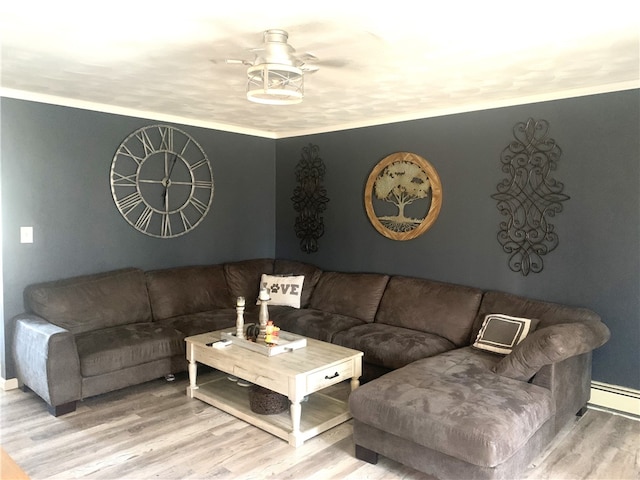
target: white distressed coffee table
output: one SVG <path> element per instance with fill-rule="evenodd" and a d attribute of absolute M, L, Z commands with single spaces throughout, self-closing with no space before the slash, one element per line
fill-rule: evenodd
<path fill-rule="evenodd" d="M 308 338 L 306 347 L 269 357 L 233 344 L 218 350 L 206 344 L 219 340 L 222 332 L 231 330 L 220 330 L 185 338 L 190 382 L 186 392 L 190 397 L 199 399 L 289 442 L 293 446 L 298 447 L 305 441 L 351 418 L 347 402 L 322 394 L 321 390 L 349 379 L 351 390 L 357 389 L 362 371 L 363 352 Z M 271 415 L 256 414 L 250 408 L 247 389 L 227 380 L 228 373 L 288 397 L 291 402 L 289 412 Z M 202 384 L 197 384 L 197 362 L 206 365 L 223 372 Z"/>

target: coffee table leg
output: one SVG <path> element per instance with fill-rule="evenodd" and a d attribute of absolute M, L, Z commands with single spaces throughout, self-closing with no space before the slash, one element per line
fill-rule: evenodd
<path fill-rule="evenodd" d="M 353 391 L 357 388 L 360 386 L 359 377 L 352 377 L 351 380 L 350 384 L 351 386 L 351 391 Z"/>
<path fill-rule="evenodd" d="M 188 368 L 190 384 L 189 391 L 189 397 L 192 398 L 194 397 L 194 391 L 199 388 L 197 385 L 197 364 L 195 358 L 195 349 L 193 343 L 190 347 L 190 359 Z"/>
<path fill-rule="evenodd" d="M 295 447 L 301 446 L 303 444 L 303 440 L 301 439 L 300 426 L 302 408 L 300 402 L 297 398 L 296 401 L 291 400 L 290 411 L 292 423 L 292 432 L 290 433 L 289 444 Z"/>

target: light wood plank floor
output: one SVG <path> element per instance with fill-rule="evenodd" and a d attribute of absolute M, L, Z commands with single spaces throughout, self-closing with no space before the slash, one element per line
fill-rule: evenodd
<path fill-rule="evenodd" d="M 85 400 L 80 403 L 76 412 L 57 418 L 49 415 L 43 402 L 33 393 L 14 390 L 0 393 L 0 445 L 32 479 L 206 479 L 364 479 L 426 479 L 430 477 L 383 457 L 374 466 L 354 458 L 351 422 L 347 422 L 312 439 L 296 450 L 285 442 L 212 407 L 186 396 L 187 376 L 179 375 L 173 383 L 161 379 Z M 640 479 L 640 422 L 626 417 L 589 409 L 586 415 L 562 431 L 551 446 L 523 475 L 523 479 L 612 479 Z M 336 388 L 335 395 L 342 395 Z"/>

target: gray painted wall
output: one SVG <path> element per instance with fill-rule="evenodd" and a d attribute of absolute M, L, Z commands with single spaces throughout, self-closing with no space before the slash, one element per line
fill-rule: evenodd
<path fill-rule="evenodd" d="M 23 310 L 22 292 L 26 284 L 131 266 L 149 269 L 191 264 L 212 263 L 255 257 L 273 256 L 275 249 L 275 144 L 273 140 L 179 125 L 199 142 L 211 160 L 215 183 L 215 192 L 212 206 L 204 221 L 189 234 L 173 239 L 157 239 L 138 232 L 121 217 L 111 197 L 109 178 L 111 161 L 116 149 L 128 134 L 141 127 L 162 122 L 1 98 L 1 149 L 3 246 L 4 314 L 3 348 L 8 345 L 12 329 L 10 318 Z M 19 244 L 19 226 L 34 226 L 34 244 Z M 2 377 L 13 377 L 13 365 L 7 349 L 2 355 Z"/>
<path fill-rule="evenodd" d="M 108 176 L 114 150 L 130 132 L 153 121 L 2 98 L 0 104 L 3 245 L 4 313 L 1 349 L 11 336 L 11 318 L 22 310 L 22 289 L 30 283 L 129 266 L 147 269 L 277 255 L 309 261 L 329 270 L 372 271 L 411 275 L 507 291 L 536 298 L 589 307 L 597 311 L 612 330 L 612 341 L 594 353 L 594 380 L 640 389 L 640 194 L 640 94 L 637 90 L 470 113 L 276 141 L 180 125 L 198 140 L 212 161 L 216 184 L 213 206 L 205 220 L 192 233 L 172 240 L 155 239 L 138 233 L 121 218 L 111 198 Z M 496 238 L 500 216 L 490 196 L 504 177 L 499 164 L 500 151 L 512 140 L 512 126 L 531 117 L 551 122 L 551 135 L 564 151 L 553 177 L 565 184 L 565 193 L 572 198 L 564 204 L 564 211 L 552 220 L 561 240 L 558 248 L 544 258 L 544 271 L 524 277 L 510 271 Z M 411 151 L 422 155 L 437 168 L 443 184 L 443 209 L 435 225 L 421 237 L 407 242 L 394 242 L 378 234 L 366 218 L 362 195 L 368 174 L 378 161 L 395 151 Z M 290 200 L 296 185 L 294 171 L 302 148 L 311 142 L 318 145 L 327 169 L 325 184 L 330 198 L 319 253 L 307 255 L 300 250 L 293 226 L 296 214 Z M 34 225 L 35 244 L 19 245 L 19 226 Z M 4 379 L 13 377 L 13 364 L 4 350 L 0 356 Z"/>
<path fill-rule="evenodd" d="M 629 91 L 505 108 L 280 140 L 277 144 L 277 257 L 287 256 L 317 264 L 323 268 L 346 271 L 371 271 L 410 275 L 504 291 L 552 301 L 588 307 L 599 313 L 612 332 L 612 340 L 594 353 L 594 380 L 640 389 L 640 106 L 638 90 Z M 496 192 L 496 186 L 506 175 L 500 170 L 500 153 L 513 138 L 512 126 L 529 118 L 549 120 L 550 134 L 564 151 L 553 177 L 565 184 L 564 192 L 571 197 L 560 214 L 551 220 L 560 238 L 559 247 L 544 257 L 543 272 L 524 276 L 507 268 L 507 257 L 496 240 L 499 222 L 503 219 L 490 195 Z M 370 171 L 383 157 L 398 151 L 411 151 L 424 157 L 438 170 L 443 186 L 443 206 L 436 224 L 420 237 L 406 242 L 392 241 L 379 234 L 368 221 L 363 202 L 364 187 Z M 324 184 L 330 200 L 325 213 L 325 235 L 319 240 L 319 252 L 309 255 L 301 251 L 293 227 L 296 215 L 291 198 L 296 184 L 294 169 L 301 156 L 301 149 L 310 143 L 318 145 L 327 170 Z"/>

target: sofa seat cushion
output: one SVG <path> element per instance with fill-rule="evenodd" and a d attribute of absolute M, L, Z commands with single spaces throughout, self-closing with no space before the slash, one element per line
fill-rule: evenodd
<path fill-rule="evenodd" d="M 394 371 L 360 387 L 350 394 L 349 404 L 353 417 L 363 423 L 472 464 L 484 467 L 494 467 L 509 459 L 548 421 L 553 421 L 554 405 L 550 391 L 535 385 L 499 376 L 491 372 L 491 368 L 500 359 L 495 355 L 465 347 L 442 355 L 417 361 L 403 368 Z"/>
<path fill-rule="evenodd" d="M 331 313 L 313 309 L 297 309 L 290 307 L 269 307 L 270 317 L 278 327 L 282 330 L 327 342 L 332 342 L 336 333 L 354 326 L 364 324 L 362 320 L 349 316 Z"/>
<path fill-rule="evenodd" d="M 133 324 L 86 332 L 76 336 L 76 340 L 82 376 L 89 377 L 108 373 L 134 366 L 177 355 L 184 355 L 184 337 L 177 331 L 169 326 L 164 326 L 154 322 Z"/>
<path fill-rule="evenodd" d="M 454 349 L 455 345 L 445 338 L 429 333 L 383 324 L 374 323 L 356 326 L 339 332 L 334 336 L 333 343 L 364 352 L 364 362 L 392 369 L 400 368 L 416 360 L 439 354 Z"/>
<path fill-rule="evenodd" d="M 235 309 L 221 309 L 211 311 L 179 316 L 159 321 L 159 324 L 170 327 L 180 332 L 183 338 L 190 336 L 222 329 L 235 327 L 237 314 Z M 245 314 L 245 321 L 249 321 Z"/>

